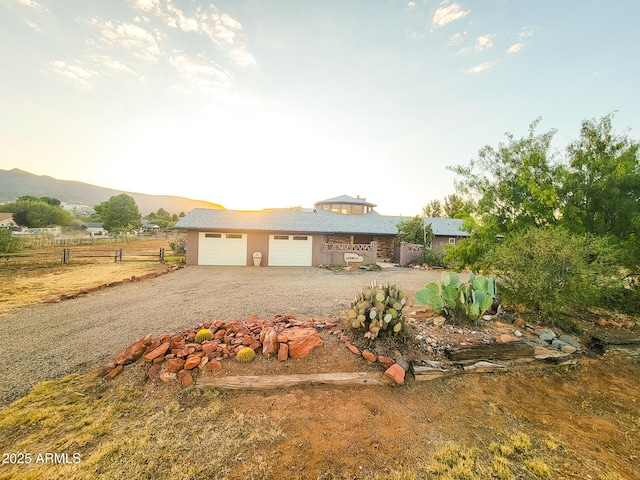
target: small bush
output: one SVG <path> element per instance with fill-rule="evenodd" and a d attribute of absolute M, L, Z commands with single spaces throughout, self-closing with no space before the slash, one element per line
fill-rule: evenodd
<path fill-rule="evenodd" d="M 424 249 L 423 258 L 423 263 L 431 267 L 441 267 L 443 268 L 447 266 L 445 259 L 445 252 L 441 250 Z"/>
<path fill-rule="evenodd" d="M 4 253 L 8 254 L 17 252 L 20 248 L 20 244 L 17 238 L 14 237 L 12 231 L 4 228 L 0 228 L 0 254 Z"/>
<path fill-rule="evenodd" d="M 616 250 L 603 238 L 572 234 L 562 229 L 548 228 L 533 228 L 504 240 L 488 256 L 489 263 L 497 278 L 503 298 L 510 303 L 523 305 L 543 313 L 556 313 L 591 307 L 601 306 L 612 293 L 619 290 L 623 284 Z"/>

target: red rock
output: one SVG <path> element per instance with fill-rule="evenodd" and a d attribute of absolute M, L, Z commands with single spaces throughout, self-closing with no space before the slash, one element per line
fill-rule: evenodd
<path fill-rule="evenodd" d="M 152 340 L 152 335 L 148 333 L 148 335 L 140 339 L 132 344 L 128 347 L 115 358 L 115 363 L 119 365 L 125 365 L 134 362 L 140 358 L 144 353 L 147 347 L 151 344 Z"/>
<path fill-rule="evenodd" d="M 177 378 L 177 374 L 174 372 L 161 372 L 159 377 L 161 381 L 166 382 L 164 383 L 169 382 L 174 380 Z"/>
<path fill-rule="evenodd" d="M 205 365 L 204 370 L 207 371 L 218 371 L 222 369 L 222 364 L 219 360 L 215 359 L 210 359 L 208 363 Z"/>
<path fill-rule="evenodd" d="M 255 351 L 257 352 L 262 346 L 262 345 L 259 341 L 255 340 L 248 346 L 251 348 Z"/>
<path fill-rule="evenodd" d="M 518 339 L 510 335 L 506 334 L 502 334 L 498 337 L 497 341 L 500 343 L 508 343 L 517 341 Z"/>
<path fill-rule="evenodd" d="M 107 378 L 112 379 L 116 377 L 123 369 L 123 365 L 121 364 L 117 364 L 114 369 L 112 369 L 109 373 L 104 376 Z"/>
<path fill-rule="evenodd" d="M 268 356 L 277 353 L 279 347 L 278 336 L 275 330 L 271 327 L 268 327 L 263 330 L 264 335 L 264 339 L 262 341 L 262 354 Z"/>
<path fill-rule="evenodd" d="M 600 326 L 606 326 L 608 322 L 607 321 L 607 320 L 603 318 L 599 318 L 596 323 Z"/>
<path fill-rule="evenodd" d="M 289 355 L 289 346 L 285 343 L 280 343 L 279 349 L 278 352 L 278 360 L 281 361 L 286 361 Z"/>
<path fill-rule="evenodd" d="M 385 371 L 384 375 L 389 378 L 393 380 L 396 384 L 400 385 L 404 384 L 405 370 L 401 366 L 395 363 Z"/>
<path fill-rule="evenodd" d="M 255 339 L 251 336 L 250 335 L 242 338 L 242 342 L 241 343 L 246 346 L 249 346 L 255 342 Z"/>
<path fill-rule="evenodd" d="M 152 364 L 154 365 L 150 366 L 146 372 L 147 377 L 153 380 L 155 380 L 159 379 L 162 367 L 160 364 Z"/>
<path fill-rule="evenodd" d="M 373 353 L 368 350 L 364 350 L 363 352 L 362 350 L 362 357 L 366 359 L 368 361 L 372 363 L 375 363 L 377 360 L 377 356 Z"/>
<path fill-rule="evenodd" d="M 217 346 L 217 344 L 213 343 L 206 343 L 202 345 L 202 350 L 205 355 L 206 355 L 216 350 Z"/>
<path fill-rule="evenodd" d="M 59 295 L 55 295 L 50 297 L 45 300 L 45 303 L 59 303 L 61 300 L 61 296 Z"/>
<path fill-rule="evenodd" d="M 287 331 L 289 350 L 289 356 L 298 359 L 306 358 L 314 348 L 323 346 L 323 342 L 317 332 L 314 328 L 302 328 L 294 327 Z"/>
<path fill-rule="evenodd" d="M 205 368 L 209 361 L 209 359 L 206 355 L 201 357 L 201 359 L 198 369 L 199 367 L 202 371 Z"/>
<path fill-rule="evenodd" d="M 230 323 L 227 323 L 227 327 L 237 334 L 249 334 L 250 332 L 249 330 L 243 321 L 238 320 Z"/>
<path fill-rule="evenodd" d="M 356 355 L 360 355 L 361 353 L 359 349 L 355 346 L 349 342 L 345 342 L 345 346 L 353 353 Z"/>
<path fill-rule="evenodd" d="M 175 373 L 183 369 L 185 362 L 183 359 L 178 358 L 174 358 L 167 361 L 166 366 L 168 372 L 173 372 Z"/>
<path fill-rule="evenodd" d="M 117 365 L 114 363 L 108 363 L 103 366 L 101 370 L 101 376 L 105 376 L 110 373 L 113 369 L 115 369 Z"/>
<path fill-rule="evenodd" d="M 222 353 L 220 351 L 216 350 L 216 351 L 211 352 L 206 356 L 208 357 L 210 361 L 221 358 L 222 357 Z"/>
<path fill-rule="evenodd" d="M 523 318 L 519 317 L 517 318 L 516 318 L 514 322 L 514 326 L 521 328 L 525 326 L 526 324 L 525 320 Z"/>
<path fill-rule="evenodd" d="M 160 345 L 156 348 L 143 356 L 143 359 L 147 361 L 152 361 L 157 358 L 163 357 L 169 349 L 170 345 L 170 342 L 167 342 Z"/>
<path fill-rule="evenodd" d="M 378 362 L 386 368 L 386 369 L 392 366 L 395 362 L 392 358 L 384 356 L 378 356 Z"/>
<path fill-rule="evenodd" d="M 200 363 L 202 356 L 203 355 L 193 354 L 188 357 L 185 362 L 184 366 L 184 370 L 189 370 L 194 368 L 198 366 Z"/>
<path fill-rule="evenodd" d="M 287 334 L 279 334 L 277 338 L 279 343 L 287 343 L 289 339 L 286 335 Z"/>
<path fill-rule="evenodd" d="M 191 374 L 188 370 L 180 370 L 177 375 L 178 380 L 180 381 L 183 387 L 187 387 L 193 384 L 194 380 L 193 381 L 193 377 Z"/>

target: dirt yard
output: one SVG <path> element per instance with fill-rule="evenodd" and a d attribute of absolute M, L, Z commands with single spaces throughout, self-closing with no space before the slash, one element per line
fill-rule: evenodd
<path fill-rule="evenodd" d="M 599 357 L 586 351 L 577 366 L 497 374 L 472 375 L 426 382 L 411 381 L 399 387 L 364 386 L 360 387 L 310 386 L 268 391 L 221 391 L 221 400 L 250 424 L 261 425 L 264 420 L 278 427 L 280 434 L 266 437 L 260 449 L 228 454 L 224 478 L 509 478 L 640 479 L 638 446 L 640 442 L 640 365 L 613 351 Z M 76 291 L 164 268 L 156 264 L 123 264 L 62 268 L 30 274 L 3 273 L 0 335 L 5 341 L 0 356 L 4 374 L 0 377 L 0 402 L 5 405 L 23 396 L 37 383 L 71 373 L 95 372 L 131 342 L 149 333 L 155 336 L 212 319 L 235 320 L 255 314 L 268 319 L 279 313 L 295 315 L 298 319 L 326 319 L 341 315 L 345 304 L 372 279 L 396 283 L 412 293 L 439 276 L 439 272 L 395 269 L 372 272 L 336 272 L 310 268 L 188 267 L 153 279 L 106 288 L 57 303 L 41 303 L 52 296 Z M 336 336 L 323 330 L 324 346 L 305 359 L 282 362 L 258 356 L 253 364 L 224 363 L 224 375 L 380 371 L 380 367 L 352 354 Z M 173 413 L 177 429 L 184 411 L 196 410 L 206 399 L 171 385 L 145 380 L 141 366 L 131 366 L 110 383 L 98 379 L 101 391 L 141 387 L 145 393 L 133 410 L 149 401 L 158 410 L 177 400 L 182 407 Z M 11 470 L 5 478 L 20 478 L 19 470 Z M 617 333 L 638 334 L 636 330 L 615 328 Z M 146 478 L 163 470 L 141 470 Z M 194 451 L 208 454 L 204 445 L 194 445 Z M 173 478 L 199 478 L 183 472 Z M 79 471 L 71 476 L 90 479 Z M 64 478 L 66 470 L 50 478 Z M 115 472 L 103 478 L 119 478 Z M 129 457 L 129 468 L 137 461 Z"/>

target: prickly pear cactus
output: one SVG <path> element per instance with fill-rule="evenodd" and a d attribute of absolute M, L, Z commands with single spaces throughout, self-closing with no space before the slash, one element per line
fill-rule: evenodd
<path fill-rule="evenodd" d="M 471 274 L 468 282 L 459 282 L 458 275 L 452 272 L 444 272 L 441 277 L 441 283 L 431 282 L 423 289 L 415 293 L 415 297 L 418 303 L 428 305 L 438 312 L 444 312 L 451 316 L 465 317 L 471 320 L 476 320 L 493 305 L 496 297 L 496 286 L 494 278 Z"/>
<path fill-rule="evenodd" d="M 248 347 L 244 347 L 237 352 L 236 356 L 236 360 L 239 362 L 244 363 L 248 363 L 253 361 L 255 357 L 255 352 L 252 348 Z"/>
<path fill-rule="evenodd" d="M 195 337 L 195 341 L 198 343 L 202 343 L 213 338 L 213 333 L 208 329 L 202 329 L 197 332 L 197 333 Z"/>
<path fill-rule="evenodd" d="M 397 335 L 404 329 L 405 323 L 404 315 L 409 308 L 410 301 L 409 296 L 396 285 L 390 285 L 378 284 L 375 279 L 370 286 L 366 286 L 362 290 L 349 305 L 347 313 L 348 318 L 353 329 L 365 330 L 364 337 L 371 339 L 386 335 Z"/>

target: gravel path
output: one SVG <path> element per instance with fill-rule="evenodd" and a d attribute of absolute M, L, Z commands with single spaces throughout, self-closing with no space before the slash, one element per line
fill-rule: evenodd
<path fill-rule="evenodd" d="M 55 304 L 41 304 L 20 308 L 0 317 L 0 333 L 4 346 L 0 351 L 1 374 L 0 379 L 0 406 L 23 396 L 38 382 L 89 369 L 110 361 L 129 344 L 148 333 L 156 335 L 177 330 L 211 319 L 233 320 L 246 318 L 255 313 L 262 318 L 271 318 L 277 313 L 292 314 L 299 318 L 319 318 L 336 316 L 361 288 L 375 278 L 380 282 L 397 284 L 412 293 L 440 276 L 440 272 L 394 268 L 373 272 L 336 272 L 310 267 L 199 267 L 185 268 L 156 278 L 106 289 Z"/>

